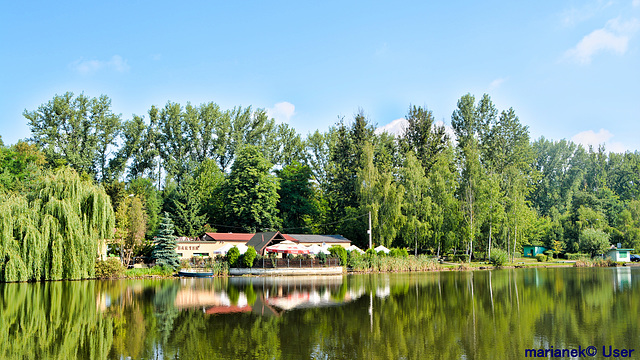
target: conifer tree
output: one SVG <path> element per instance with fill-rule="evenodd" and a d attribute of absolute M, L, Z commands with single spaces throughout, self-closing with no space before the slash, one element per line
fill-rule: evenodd
<path fill-rule="evenodd" d="M 171 267 L 176 270 L 179 266 L 178 256 L 176 252 L 177 243 L 174 233 L 174 226 L 167 212 L 165 212 L 161 220 L 155 240 L 155 246 L 152 255 L 153 259 L 155 259 L 157 265 Z"/>

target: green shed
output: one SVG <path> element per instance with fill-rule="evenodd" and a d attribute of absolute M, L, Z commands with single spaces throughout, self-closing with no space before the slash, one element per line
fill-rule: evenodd
<path fill-rule="evenodd" d="M 523 246 L 523 256 L 526 257 L 534 257 L 539 254 L 543 254 L 546 250 L 549 250 L 545 247 L 541 246 L 536 246 L 527 245 Z"/>

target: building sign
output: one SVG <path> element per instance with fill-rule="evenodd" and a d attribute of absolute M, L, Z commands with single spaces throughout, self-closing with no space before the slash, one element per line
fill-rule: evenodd
<path fill-rule="evenodd" d="M 177 246 L 177 251 L 184 250 L 199 250 L 200 245 L 197 245 L 193 246 Z"/>

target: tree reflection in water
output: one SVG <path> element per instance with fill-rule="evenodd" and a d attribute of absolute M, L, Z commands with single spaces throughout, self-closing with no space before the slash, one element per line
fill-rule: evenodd
<path fill-rule="evenodd" d="M 130 357 L 134 359 L 297 359 L 324 358 L 328 359 L 451 358 L 485 359 L 490 358 L 518 359 L 523 357 L 525 348 L 549 347 L 606 346 L 633 348 L 640 337 L 639 328 L 632 315 L 640 306 L 640 268 L 570 268 L 566 269 L 521 269 L 490 271 L 359 275 L 332 277 L 233 278 L 162 280 L 61 282 L 38 284 L 1 284 L 0 319 L 0 358 L 45 359 L 120 359 Z"/>

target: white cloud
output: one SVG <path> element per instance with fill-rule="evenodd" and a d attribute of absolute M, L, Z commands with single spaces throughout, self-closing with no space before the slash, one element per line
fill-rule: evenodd
<path fill-rule="evenodd" d="M 273 118 L 277 121 L 283 123 L 288 123 L 295 114 L 295 107 L 292 103 L 286 102 L 281 102 L 277 103 L 271 108 L 267 108 L 266 110 L 268 117 Z"/>
<path fill-rule="evenodd" d="M 607 152 L 623 153 L 629 149 L 621 143 L 617 142 L 610 141 L 614 136 L 612 133 L 605 129 L 600 129 L 597 133 L 592 130 L 584 131 L 575 135 L 570 139 L 575 143 L 582 144 L 586 148 L 592 146 L 596 151 L 599 145 L 604 145 Z"/>
<path fill-rule="evenodd" d="M 566 27 L 572 27 L 579 23 L 586 21 L 592 18 L 598 14 L 603 10 L 614 4 L 613 1 L 597 0 L 585 4 L 578 8 L 574 7 L 570 9 L 565 11 L 562 15 L 562 24 Z M 640 0 L 633 0 L 636 1 L 640 1 Z"/>
<path fill-rule="evenodd" d="M 101 60 L 85 60 L 81 59 L 76 61 L 70 65 L 72 69 L 76 71 L 81 74 L 85 75 L 90 74 L 106 69 L 122 73 L 127 72 L 130 68 L 126 61 L 122 57 L 118 55 L 114 55 L 110 59 L 105 61 Z"/>
<path fill-rule="evenodd" d="M 626 53 L 628 47 L 628 43 L 631 37 L 640 27 L 640 23 L 636 18 L 626 22 L 620 22 L 619 19 L 613 19 L 606 23 L 604 28 L 598 29 L 585 36 L 575 47 L 568 50 L 565 54 L 565 58 L 584 64 L 589 64 L 593 56 L 598 53 L 609 51 L 622 55 Z"/>
<path fill-rule="evenodd" d="M 401 136 L 405 130 L 408 125 L 408 121 L 404 118 L 400 118 L 390 122 L 389 124 L 379 127 L 375 131 L 376 134 L 381 134 L 384 132 L 397 136 Z M 455 134 L 453 130 L 450 126 L 445 125 L 444 121 L 437 121 L 433 124 L 438 127 L 443 126 L 445 127 L 445 132 L 451 140 L 455 139 Z"/>
<path fill-rule="evenodd" d="M 408 125 L 408 121 L 404 118 L 400 118 L 390 122 L 389 124 L 383 126 L 376 129 L 375 132 L 377 134 L 381 134 L 386 132 L 392 135 L 399 136 L 403 134 L 405 129 Z"/>
<path fill-rule="evenodd" d="M 501 86 L 506 80 L 505 78 L 499 78 L 492 81 L 489 86 L 489 90 L 494 90 Z"/>
<path fill-rule="evenodd" d="M 639 7 L 640 5 L 640 0 L 633 0 L 633 2 L 632 3 L 634 7 Z"/>

